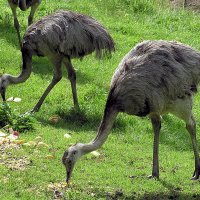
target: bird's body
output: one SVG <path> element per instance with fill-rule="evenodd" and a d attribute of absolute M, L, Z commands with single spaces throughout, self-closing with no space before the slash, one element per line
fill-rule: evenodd
<path fill-rule="evenodd" d="M 14 19 L 14 25 L 17 31 L 18 38 L 20 45 L 21 48 L 21 42 L 20 31 L 20 27 L 17 17 L 16 11 L 19 6 L 20 10 L 25 11 L 30 8 L 31 8 L 31 9 L 28 19 L 28 25 L 32 24 L 33 20 L 33 19 L 35 12 L 40 4 L 41 2 L 41 0 L 8 0 L 8 2 L 12 11 Z"/>
<path fill-rule="evenodd" d="M 69 58 L 81 58 L 95 51 L 98 57 L 101 57 L 104 51 L 110 52 L 114 49 L 114 45 L 112 39 L 108 33 L 102 25 L 94 19 L 88 16 L 73 12 L 69 11 L 60 10 L 53 14 L 43 18 L 28 28 L 28 29 L 24 36 L 23 41 L 23 48 L 29 49 L 33 55 L 44 56 L 48 56 L 48 57 L 57 55 Z"/>
<path fill-rule="evenodd" d="M 113 76 L 111 84 L 111 100 L 115 102 L 115 106 L 118 110 L 129 114 L 141 116 L 145 116 L 152 113 L 156 113 L 160 115 L 169 112 L 173 112 L 175 105 L 181 101 L 191 97 L 197 90 L 197 86 L 200 80 L 200 53 L 190 47 L 177 42 L 155 41 L 146 41 L 138 45 L 127 54 L 121 63 Z"/>
<path fill-rule="evenodd" d="M 112 78 L 110 89 L 104 113 L 104 115 L 95 139 L 87 144 L 77 144 L 69 148 L 63 155 L 63 162 L 66 167 L 67 173 L 67 181 L 69 181 L 75 163 L 78 158 L 86 153 L 88 153 L 101 147 L 106 140 L 113 123 L 118 113 L 121 112 L 142 117 L 147 115 L 151 120 L 154 133 L 153 154 L 153 167 L 151 177 L 159 178 L 159 160 L 158 162 L 159 137 L 161 125 L 161 118 L 160 116 L 166 113 L 172 113 L 186 122 L 186 128 L 190 134 L 192 141 L 195 159 L 195 170 L 193 175 L 193 179 L 198 179 L 200 174 L 200 164 L 199 153 L 196 140 L 196 126 L 192 111 L 193 102 L 192 101 L 193 95 L 197 90 L 197 86 L 200 80 L 200 53 L 189 46 L 176 42 L 161 41 L 146 41 L 139 44 L 128 53 L 122 60 L 115 72 Z"/>
<path fill-rule="evenodd" d="M 51 15 L 44 17 L 30 26 L 24 35 L 21 49 L 23 64 L 21 74 L 16 77 L 6 74 L 0 77 L 0 87 L 2 87 L 1 92 L 3 98 L 5 101 L 5 87 L 9 84 L 17 84 L 26 81 L 30 75 L 32 70 L 32 56 L 36 55 L 39 56 L 46 56 L 52 62 L 54 71 L 53 77 L 52 81 L 32 111 L 38 111 L 44 100 L 53 87 L 62 79 L 62 71 L 61 66 L 63 62 L 68 72 L 68 78 L 70 79 L 72 90 L 75 109 L 79 107 L 76 89 L 76 73 L 71 63 L 71 59 L 76 58 L 81 58 L 95 51 L 97 57 L 101 58 L 106 53 L 110 54 L 114 49 L 114 43 L 112 38 L 104 27 L 94 19 L 88 16 L 69 11 L 60 10 Z"/>

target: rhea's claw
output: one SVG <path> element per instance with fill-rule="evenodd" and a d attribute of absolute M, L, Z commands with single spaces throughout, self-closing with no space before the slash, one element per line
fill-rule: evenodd
<path fill-rule="evenodd" d="M 159 179 L 159 177 L 158 176 L 150 175 L 149 174 L 148 179 L 160 180 Z"/>
<path fill-rule="evenodd" d="M 200 175 L 200 172 L 199 171 L 195 172 L 197 171 L 194 171 L 193 176 L 191 179 L 192 180 L 198 180 Z"/>

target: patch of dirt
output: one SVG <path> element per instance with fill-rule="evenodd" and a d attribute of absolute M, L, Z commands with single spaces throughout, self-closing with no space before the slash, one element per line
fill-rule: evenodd
<path fill-rule="evenodd" d="M 26 156 L 24 156 L 16 157 L 16 156 L 12 154 L 13 149 L 14 151 L 20 149 L 20 145 L 13 143 L 9 141 L 7 142 L 5 142 L 0 145 L 0 165 L 4 165 L 10 169 L 13 170 L 25 170 L 26 168 L 30 163 L 30 162 Z"/>
<path fill-rule="evenodd" d="M 67 183 L 50 183 L 48 186 L 48 191 L 54 192 L 53 193 L 53 200 L 56 199 L 62 199 L 64 195 L 64 193 L 68 188 L 69 190 Z"/>

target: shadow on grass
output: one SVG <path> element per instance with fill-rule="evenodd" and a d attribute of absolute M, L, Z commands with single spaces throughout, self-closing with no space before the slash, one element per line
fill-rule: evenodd
<path fill-rule="evenodd" d="M 173 115 L 165 115 L 163 118 L 161 132 L 161 136 L 160 143 L 167 145 L 171 146 L 169 147 L 180 151 L 182 150 L 187 151 L 192 151 L 192 145 L 190 136 L 188 132 L 185 127 L 185 123 L 181 120 L 171 116 Z M 197 141 L 198 143 L 198 140 Z"/>
<path fill-rule="evenodd" d="M 46 58 L 48 57 L 40 57 L 34 56 L 33 59 L 33 67 L 32 72 L 36 74 L 42 78 L 48 78 L 50 81 L 53 77 L 53 66 L 51 62 Z M 84 84 L 91 83 L 92 79 L 91 77 L 84 73 L 83 74 L 81 70 L 82 69 L 76 71 L 77 80 L 76 78 L 77 85 L 78 84 Z M 67 81 L 69 82 L 67 71 L 66 72 L 65 66 L 62 66 L 62 78 L 66 80 L 63 81 Z"/>
<path fill-rule="evenodd" d="M 181 188 L 176 187 L 171 184 L 164 181 L 160 181 L 163 186 L 169 191 L 165 193 L 161 192 L 159 194 L 159 191 L 154 193 L 150 192 L 146 192 L 143 194 L 142 194 L 135 192 L 129 195 L 124 194 L 123 191 L 118 189 L 118 190 L 112 192 L 100 191 L 96 191 L 95 189 L 95 197 L 100 198 L 104 198 L 110 200 L 116 200 L 120 199 L 127 200 L 167 200 L 188 200 L 193 199 L 193 200 L 197 199 L 199 200 L 200 198 L 200 194 L 184 194 L 181 192 Z"/>
<path fill-rule="evenodd" d="M 11 15 L 7 16 L 2 16 L 2 20 L 0 20 L 0 28 L 1 38 L 4 38 L 7 42 L 8 43 L 15 47 L 16 49 L 20 50 L 17 34 L 17 33 L 14 27 L 13 19 Z M 20 31 L 22 37 L 23 34 L 22 31 Z"/>
<path fill-rule="evenodd" d="M 180 188 L 177 188 L 172 185 L 165 182 L 162 182 L 163 186 L 167 188 L 169 191 L 165 193 L 161 192 L 159 194 L 159 191 L 154 193 L 148 192 L 143 193 L 145 194 L 141 194 L 138 192 L 134 192 L 131 194 L 127 195 L 123 193 L 123 191 L 118 189 L 118 190 L 112 192 L 102 191 L 95 190 L 93 194 L 95 194 L 95 198 L 97 199 L 104 198 L 102 199 L 113 200 L 136 200 L 191 200 L 191 199 L 195 200 L 200 199 L 200 194 L 185 194 L 181 193 Z"/>
<path fill-rule="evenodd" d="M 70 110 L 66 111 L 67 110 L 63 111 L 59 110 L 56 114 L 61 118 L 60 122 L 53 124 L 47 119 L 42 118 L 42 116 L 38 117 L 36 117 L 37 120 L 45 125 L 51 125 L 55 127 L 55 128 L 59 128 L 66 129 L 74 131 L 91 131 L 89 130 L 97 131 L 98 128 L 100 124 L 102 117 L 102 115 L 100 114 L 95 113 L 93 114 L 86 114 L 85 110 L 78 111 L 72 108 Z M 124 120 L 120 118 L 119 118 L 115 120 L 113 127 L 113 129 L 122 130 L 124 130 L 126 123 L 124 123 Z"/>

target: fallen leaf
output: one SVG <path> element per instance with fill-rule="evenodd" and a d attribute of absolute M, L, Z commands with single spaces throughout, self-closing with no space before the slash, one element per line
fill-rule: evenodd
<path fill-rule="evenodd" d="M 91 154 L 96 157 L 99 157 L 100 155 L 100 153 L 96 151 L 92 151 Z"/>
<path fill-rule="evenodd" d="M 14 99 L 14 97 L 9 97 L 6 101 L 8 102 L 12 102 Z"/>
<path fill-rule="evenodd" d="M 15 131 L 11 128 L 9 128 L 8 131 L 10 134 L 13 134 L 14 132 Z"/>
<path fill-rule="evenodd" d="M 66 187 L 68 187 L 67 183 L 66 182 L 62 182 L 60 183 L 51 183 L 48 185 L 48 189 L 56 191 L 60 189 L 66 189 Z"/>
<path fill-rule="evenodd" d="M 59 117 L 61 116 L 55 115 L 51 117 L 50 116 L 49 121 L 50 123 L 55 124 L 59 122 L 61 118 Z"/>
<path fill-rule="evenodd" d="M 1 139 L 2 143 L 6 143 L 10 141 L 8 138 L 2 138 L 2 141 Z"/>
<path fill-rule="evenodd" d="M 5 137 L 7 134 L 4 133 L 0 131 L 0 137 Z"/>
<path fill-rule="evenodd" d="M 36 142 L 34 141 L 30 141 L 28 142 L 23 144 L 23 146 L 25 146 L 33 148 L 36 146 Z"/>
<path fill-rule="evenodd" d="M 90 192 L 90 196 L 95 197 L 96 194 L 92 192 L 91 194 Z"/>
<path fill-rule="evenodd" d="M 24 144 L 24 140 L 14 140 L 13 143 L 21 145 L 22 144 Z"/>
<path fill-rule="evenodd" d="M 15 97 L 13 101 L 17 103 L 21 102 L 21 98 L 16 97 L 16 99 Z"/>
<path fill-rule="evenodd" d="M 55 152 L 59 150 L 55 148 L 49 148 L 49 152 L 55 153 Z"/>
<path fill-rule="evenodd" d="M 66 133 L 65 135 L 64 133 L 64 138 L 68 138 L 66 139 L 71 138 L 71 137 L 72 136 Z"/>
<path fill-rule="evenodd" d="M 37 147 L 40 148 L 45 147 L 49 147 L 49 145 L 43 142 L 38 142 Z"/>
<path fill-rule="evenodd" d="M 50 159 L 54 159 L 56 157 L 52 155 L 48 155 L 44 158 Z"/>
<path fill-rule="evenodd" d="M 28 143 L 23 143 L 23 146 L 31 147 L 32 145 L 31 144 L 27 142 Z"/>
<path fill-rule="evenodd" d="M 42 141 L 42 137 L 38 136 L 33 140 L 37 143 L 38 143 Z"/>
<path fill-rule="evenodd" d="M 18 139 L 18 136 L 13 134 L 9 134 L 11 135 L 7 136 L 7 139 L 12 140 L 10 141 Z"/>

